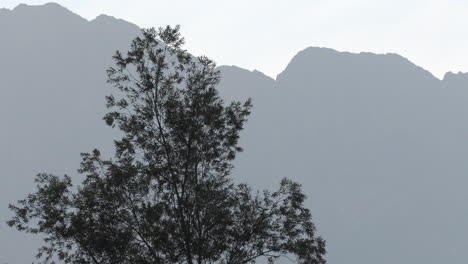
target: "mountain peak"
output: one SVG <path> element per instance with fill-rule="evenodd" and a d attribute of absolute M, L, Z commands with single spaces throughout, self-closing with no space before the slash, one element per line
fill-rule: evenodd
<path fill-rule="evenodd" d="M 308 47 L 295 55 L 283 72 L 278 75 L 277 80 L 281 79 L 291 73 L 297 74 L 301 74 L 305 76 L 316 76 L 317 78 L 325 76 L 333 76 L 341 73 L 354 78 L 353 76 L 360 76 L 366 78 L 375 74 L 380 74 L 383 76 L 396 76 L 400 74 L 411 74 L 411 73 L 423 75 L 427 79 L 437 79 L 428 71 L 416 65 L 401 55 L 393 53 L 379 54 L 368 52 L 353 53 L 351 52 L 343 52 L 328 48 L 318 47 Z"/>
<path fill-rule="evenodd" d="M 94 19 L 90 21 L 91 23 L 96 24 L 105 24 L 103 25 L 112 24 L 117 24 L 137 28 L 138 26 L 132 23 L 122 19 L 116 18 L 116 17 L 103 14 L 101 14 Z"/>
<path fill-rule="evenodd" d="M 100 15 L 95 18 L 96 19 L 91 20 L 91 22 L 98 23 L 103 22 L 107 22 L 111 21 L 112 22 L 119 21 L 123 21 L 122 19 L 118 19 L 113 16 L 106 15 L 104 14 L 100 14 Z"/>
<path fill-rule="evenodd" d="M 468 73 L 458 72 L 459 73 L 447 72 L 444 76 L 443 80 L 442 81 L 447 85 L 445 86 L 454 87 L 461 87 L 465 88 L 466 84 L 468 84 Z"/>
<path fill-rule="evenodd" d="M 34 17 L 39 17 L 42 21 L 45 18 L 57 21 L 57 23 L 63 23 L 63 20 L 70 19 L 76 20 L 82 22 L 87 22 L 87 20 L 59 4 L 50 2 L 42 5 L 29 5 L 22 3 L 17 6 L 11 10 L 18 18 L 27 17 L 29 18 Z"/>
<path fill-rule="evenodd" d="M 112 30 L 117 32 L 118 31 L 126 30 L 134 32 L 135 36 L 141 32 L 141 29 L 136 25 L 127 21 L 111 16 L 103 14 L 101 14 L 94 19 L 90 21 L 90 25 L 91 25 L 96 28 L 99 28 L 107 32 L 112 31 Z"/>
<path fill-rule="evenodd" d="M 459 71 L 460 72 L 456 73 L 449 71 L 451 72 L 447 72 L 444 76 L 444 80 L 452 78 L 468 78 L 468 73 L 463 72 Z"/>
<path fill-rule="evenodd" d="M 21 3 L 12 10 L 14 11 L 18 11 L 32 9 L 52 10 L 60 10 L 64 11 L 71 12 L 71 11 L 57 3 L 50 2 L 42 5 L 30 5 L 23 3 Z"/>
<path fill-rule="evenodd" d="M 353 52 L 343 51 L 339 51 L 331 48 L 323 47 L 315 47 L 311 46 L 313 47 L 308 47 L 303 50 L 298 52 L 295 57 L 306 56 L 315 56 L 319 55 L 324 56 L 339 56 L 372 57 L 376 58 L 380 57 L 384 57 L 399 60 L 403 62 L 408 62 L 412 64 L 408 59 L 396 53 L 384 53 L 362 52 L 357 53 Z"/>
<path fill-rule="evenodd" d="M 269 82 L 274 82 L 274 79 L 267 75 L 262 72 L 255 69 L 252 71 L 233 65 L 222 65 L 218 67 L 219 70 L 223 72 L 230 72 L 233 74 L 239 74 L 248 75 L 252 74 L 252 76 L 255 76 L 268 81 Z"/>

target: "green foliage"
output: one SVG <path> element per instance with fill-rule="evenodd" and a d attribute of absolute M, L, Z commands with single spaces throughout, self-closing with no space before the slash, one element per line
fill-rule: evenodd
<path fill-rule="evenodd" d="M 251 109 L 251 102 L 233 102 L 227 105 L 220 98 L 216 89 L 220 77 L 214 63 L 206 57 L 193 58 L 182 49 L 183 40 L 180 36 L 179 27 L 143 30 L 143 36 L 134 40 L 126 57 L 117 51 L 115 58 L 115 67 L 108 70 L 108 80 L 120 92 L 107 97 L 107 107 L 112 110 L 103 118 L 109 126 L 118 127 L 125 135 L 115 142 L 115 158 L 103 159 L 98 150 L 83 154 L 80 172 L 87 178 L 74 189 L 70 178 L 44 174 L 37 175 L 37 191 L 15 205 L 9 205 L 15 216 L 7 223 L 22 231 L 42 234 L 45 238 L 45 245 L 39 249 L 38 257 L 46 263 L 124 263 L 128 264 L 165 263 L 216 263 L 229 264 L 252 263 L 263 257 L 272 263 L 282 258 L 294 259 L 297 263 L 324 264 L 325 242 L 316 236 L 309 209 L 303 207 L 305 196 L 297 183 L 284 179 L 276 192 L 255 192 L 246 184 L 234 184 L 230 176 L 232 161 L 241 149 L 238 145 L 239 133 L 243 128 Z"/>

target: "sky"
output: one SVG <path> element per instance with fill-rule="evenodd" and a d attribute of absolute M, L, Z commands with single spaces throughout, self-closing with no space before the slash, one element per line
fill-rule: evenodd
<path fill-rule="evenodd" d="M 85 18 L 91 20 L 102 13 L 129 21 L 141 27 L 155 27 L 180 24 L 186 41 L 186 49 L 194 55 L 205 55 L 216 61 L 220 65 L 234 65 L 251 70 L 256 69 L 274 78 L 284 69 L 295 54 L 308 47 L 326 47 L 341 51 L 385 53 L 398 53 L 431 72 L 440 79 L 447 71 L 458 72 L 468 72 L 468 13 L 468 1 L 464 0 L 293 0 L 286 1 L 274 0 L 179 0 L 175 1 L 155 0 L 56 0 L 56 2 Z M 0 0 L 0 7 L 11 9 L 21 3 L 36 5 L 51 2 L 39 0 Z"/>

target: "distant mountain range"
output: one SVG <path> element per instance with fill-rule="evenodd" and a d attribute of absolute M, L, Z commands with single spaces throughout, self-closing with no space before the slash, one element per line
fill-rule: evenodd
<path fill-rule="evenodd" d="M 226 101 L 253 98 L 254 108 L 241 140 L 244 151 L 236 161 L 235 177 L 239 181 L 245 181 L 259 188 L 274 188 L 282 177 L 290 177 L 302 183 L 319 232 L 328 241 L 328 263 L 344 264 L 353 263 L 366 264 L 465 263 L 468 258 L 468 190 L 468 73 L 447 73 L 442 81 L 398 54 L 347 53 L 325 48 L 307 48 L 296 55 L 275 80 L 258 71 L 250 71 L 234 66 L 219 66 L 223 77 L 219 89 Z M 11 217 L 6 205 L 23 197 L 33 190 L 34 175 L 39 172 L 70 174 L 78 182 L 81 176 L 75 173 L 80 161 L 79 154 L 98 147 L 107 155 L 112 155 L 112 138 L 118 135 L 100 120 L 105 113 L 104 96 L 112 90 L 106 83 L 106 69 L 113 64 L 111 57 L 116 50 L 126 51 L 132 39 L 140 33 L 139 26 L 103 14 L 90 22 L 55 3 L 41 6 L 20 5 L 12 10 L 0 8 L 0 263 L 18 264 L 31 263 L 39 241 L 10 229 L 3 223 Z"/>

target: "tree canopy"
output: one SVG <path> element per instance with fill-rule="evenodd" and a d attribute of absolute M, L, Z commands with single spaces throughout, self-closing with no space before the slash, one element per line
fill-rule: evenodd
<path fill-rule="evenodd" d="M 277 191 L 256 191 L 247 184 L 236 184 L 231 177 L 232 163 L 241 148 L 237 141 L 252 108 L 251 101 L 225 103 L 220 97 L 216 88 L 220 79 L 215 63 L 206 57 L 193 57 L 182 48 L 183 42 L 178 26 L 144 30 L 141 36 L 134 39 L 126 55 L 116 51 L 114 67 L 108 69 L 108 80 L 116 89 L 116 93 L 106 97 L 109 112 L 103 118 L 108 125 L 119 129 L 123 134 L 122 138 L 115 141 L 115 154 L 113 158 L 103 158 L 98 150 L 83 154 L 79 172 L 86 177 L 80 185 L 73 186 L 71 177 L 41 173 L 36 176 L 37 190 L 10 207 L 15 216 L 7 223 L 19 230 L 44 236 L 44 245 L 39 249 L 38 258 L 45 263 L 135 263 L 181 263 L 194 264 L 211 263 L 230 264 L 253 263 L 265 257 L 271 264 L 285 258 L 297 263 L 324 264 L 325 241 L 316 235 L 310 212 L 304 205 L 305 197 L 299 184 L 284 178 Z"/>

